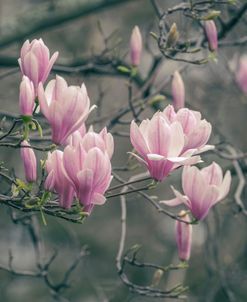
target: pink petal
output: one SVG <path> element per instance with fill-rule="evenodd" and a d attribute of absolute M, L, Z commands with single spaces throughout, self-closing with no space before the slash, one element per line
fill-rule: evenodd
<path fill-rule="evenodd" d="M 184 147 L 184 135 L 183 130 L 180 124 L 176 122 L 173 122 L 170 129 L 171 140 L 170 138 L 170 143 L 168 142 L 165 143 L 169 144 L 169 150 L 167 156 L 170 157 L 175 157 L 179 156 L 182 151 Z"/>
<path fill-rule="evenodd" d="M 45 116 L 48 119 L 46 120 L 50 120 L 49 108 L 47 102 L 46 96 L 45 93 L 42 83 L 40 83 L 38 87 L 38 97 L 41 110 L 41 111 Z"/>
<path fill-rule="evenodd" d="M 139 154 L 143 157 L 148 153 L 150 153 L 144 137 L 140 130 L 134 121 L 132 121 L 130 129 L 130 139 L 133 146 Z"/>
<path fill-rule="evenodd" d="M 229 192 L 231 184 L 231 174 L 229 170 L 228 170 L 225 175 L 222 183 L 220 187 L 219 186 L 220 193 L 217 201 L 219 201 L 225 198 Z"/>
<path fill-rule="evenodd" d="M 150 122 L 148 130 L 148 144 L 150 151 L 149 153 L 159 154 L 165 156 L 167 156 L 171 138 L 171 129 L 169 125 L 164 117 L 162 117 L 162 113 L 158 112 L 153 117 Z"/>
<path fill-rule="evenodd" d="M 93 181 L 93 171 L 89 169 L 85 169 L 82 171 L 80 171 L 77 175 L 79 187 L 77 193 L 78 199 L 79 197 L 80 202 L 83 206 L 87 206 L 92 203 L 92 199 Z"/>
<path fill-rule="evenodd" d="M 166 200 L 161 200 L 160 203 L 165 204 L 165 205 L 173 207 L 176 206 L 181 205 L 179 204 L 184 203 L 179 199 L 181 198 L 172 198 L 174 199 Z"/>
<path fill-rule="evenodd" d="M 223 179 L 223 175 L 221 167 L 216 163 L 214 161 L 212 164 L 207 167 L 203 168 L 201 171 L 202 174 L 208 184 L 216 185 L 217 186 L 221 185 Z"/>
<path fill-rule="evenodd" d="M 55 52 L 51 58 L 47 67 L 46 70 L 45 69 L 42 79 L 40 80 L 44 83 L 49 75 L 50 72 L 59 54 L 58 52 Z"/>
<path fill-rule="evenodd" d="M 106 199 L 103 195 L 98 193 L 94 193 L 92 199 L 94 201 L 91 201 L 95 204 L 99 205 L 103 205 L 105 203 Z"/>

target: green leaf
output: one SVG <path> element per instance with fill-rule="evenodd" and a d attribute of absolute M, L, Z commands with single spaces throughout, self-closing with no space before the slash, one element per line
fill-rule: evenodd
<path fill-rule="evenodd" d="M 156 95 L 151 99 L 150 100 L 148 103 L 150 104 L 148 105 L 153 105 L 155 103 L 164 101 L 166 98 L 164 95 L 158 94 Z"/>
<path fill-rule="evenodd" d="M 158 36 L 156 33 L 152 32 L 150 32 L 150 35 L 157 41 L 159 37 Z"/>
<path fill-rule="evenodd" d="M 117 67 L 117 70 L 123 73 L 130 73 L 131 71 L 128 67 L 120 65 L 120 66 Z"/>

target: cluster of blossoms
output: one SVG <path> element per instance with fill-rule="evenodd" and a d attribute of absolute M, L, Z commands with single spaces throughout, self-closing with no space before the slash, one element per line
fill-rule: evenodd
<path fill-rule="evenodd" d="M 49 82 L 45 88 L 43 86 L 48 77 L 52 67 L 59 53 L 55 53 L 50 59 L 49 49 L 41 40 L 26 41 L 21 50 L 21 55 L 19 62 L 23 76 L 20 86 L 20 97 L 19 99 L 20 111 L 23 117 L 32 117 L 36 99 L 40 107 L 41 111 L 49 123 L 51 128 L 52 141 L 58 146 L 65 147 L 64 151 L 58 150 L 49 153 L 45 165 L 47 176 L 45 183 L 45 190 L 57 192 L 59 199 L 59 205 L 64 208 L 70 208 L 75 197 L 79 200 L 85 212 L 90 213 L 95 204 L 103 204 L 105 201 L 104 193 L 108 188 L 112 179 L 110 158 L 113 156 L 114 144 L 112 135 L 104 128 L 100 133 L 96 133 L 91 129 L 87 132 L 84 123 L 88 116 L 95 106 L 90 107 L 90 101 L 85 85 L 77 86 L 69 86 L 63 78 L 59 76 Z M 37 162 L 34 152 L 27 141 L 23 141 L 22 144 L 21 154 L 24 164 L 26 179 L 29 183 L 37 181 Z"/>
<path fill-rule="evenodd" d="M 59 53 L 54 53 L 50 60 L 49 50 L 41 39 L 24 43 L 19 61 L 23 77 L 20 87 L 20 111 L 22 116 L 32 118 L 33 113 L 38 105 L 51 127 L 51 138 L 58 148 L 54 151 L 49 152 L 45 165 L 47 174 L 44 184 L 45 190 L 57 193 L 60 207 L 68 209 L 72 206 L 74 199 L 78 200 L 83 207 L 83 211 L 90 214 L 95 204 L 100 205 L 104 204 L 106 200 L 104 195 L 111 183 L 111 160 L 114 149 L 113 136 L 105 128 L 97 134 L 91 126 L 88 131 L 84 123 L 95 106 L 90 106 L 90 102 L 85 85 L 77 86 L 69 86 L 63 78 L 59 76 L 49 82 L 44 89 L 44 84 Z M 200 154 L 215 147 L 207 144 L 212 130 L 211 124 L 203 118 L 199 112 L 185 108 L 185 87 L 180 73 L 176 71 L 173 76 L 172 85 L 173 106 L 169 105 L 162 111 L 155 113 L 151 119 L 143 120 L 139 126 L 133 120 L 130 127 L 130 140 L 135 150 L 133 154 L 141 164 L 145 166 L 154 180 L 161 182 L 173 171 L 183 166 L 182 181 L 184 195 L 172 188 L 175 195 L 174 199 L 160 202 L 171 207 L 184 204 L 196 220 L 202 220 L 207 216 L 209 209 L 226 196 L 230 188 L 231 176 L 228 170 L 224 177 L 220 166 L 214 163 L 207 167 L 200 170 L 192 165 L 201 162 Z M 179 213 L 180 220 L 176 222 L 176 238 L 181 260 L 188 260 L 190 256 L 190 251 L 192 231 L 191 220 L 186 210 Z M 35 154 L 27 140 L 22 142 L 21 154 L 24 164 L 27 182 L 33 182 L 37 181 L 37 164 Z M 140 64 L 142 47 L 142 38 L 138 27 L 134 27 L 130 41 L 130 50 L 131 63 L 134 69 Z M 205 30 L 208 40 L 210 50 L 214 52 L 217 48 L 217 32 L 214 22 L 208 21 L 205 25 Z"/>
<path fill-rule="evenodd" d="M 231 182 L 231 176 L 228 170 L 224 177 L 221 167 L 214 162 L 201 170 L 192 165 L 201 162 L 200 154 L 215 147 L 207 144 L 211 134 L 212 128 L 211 124 L 201 117 L 201 113 L 185 108 L 185 88 L 184 83 L 179 71 L 175 71 L 172 81 L 172 87 L 173 106 L 169 105 L 161 112 L 155 113 L 151 119 L 143 120 L 138 127 L 135 121 L 132 121 L 130 129 L 130 139 L 135 151 L 139 154 L 131 153 L 141 163 L 147 168 L 152 178 L 161 182 L 174 170 L 184 165 L 182 176 L 182 185 L 185 196 L 172 187 L 175 197 L 173 200 L 163 200 L 159 202 L 169 206 L 176 206 L 183 204 L 189 209 L 195 220 L 203 220 L 207 215 L 211 207 L 226 197 L 229 191 Z M 179 256 L 182 261 L 187 261 L 190 257 L 192 237 L 192 221 L 186 211 L 181 211 L 179 215 L 180 220 L 176 221 L 175 230 Z M 140 61 L 142 45 L 141 36 L 137 27 L 133 29 L 130 45 L 131 51 L 132 65 L 134 66 L 138 65 Z M 208 47 L 211 52 L 216 52 L 218 48 L 217 29 L 214 20 L 209 20 L 204 23 L 205 34 L 208 42 Z M 244 88 L 246 80 L 245 73 L 245 62 L 243 59 L 237 77 L 237 83 Z"/>

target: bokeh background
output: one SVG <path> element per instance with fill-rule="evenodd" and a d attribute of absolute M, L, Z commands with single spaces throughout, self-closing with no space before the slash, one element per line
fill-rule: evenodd
<path fill-rule="evenodd" d="M 144 50 L 140 69 L 141 76 L 146 76 L 152 62 L 151 52 L 156 55 L 160 55 L 156 43 L 149 35 L 150 30 L 157 32 L 158 19 L 149 0 L 120 1 L 116 5 L 100 8 L 100 1 L 80 1 L 0 0 L 0 110 L 18 115 L 18 93 L 21 76 L 17 64 L 21 44 L 27 39 L 42 38 L 52 52 L 59 51 L 57 66 L 62 65 L 70 66 L 84 64 L 90 58 L 100 56 L 104 48 L 104 40 L 100 27 L 106 37 L 115 32 L 109 43 L 109 47 L 118 46 L 105 55 L 110 59 L 113 55 L 128 63 L 128 48 L 130 35 L 133 27 L 138 24 L 149 49 Z M 81 225 L 74 224 L 55 218 L 47 217 L 48 226 L 43 225 L 39 215 L 34 220 L 41 225 L 39 229 L 42 240 L 42 256 L 45 260 L 57 249 L 58 255 L 51 268 L 51 273 L 54 281 L 58 282 L 75 258 L 82 246 L 87 246 L 88 252 L 71 276 L 70 281 L 71 287 L 64 292 L 64 297 L 70 301 L 86 302 L 155 301 L 154 298 L 141 297 L 129 292 L 118 277 L 115 265 L 115 261 L 120 235 L 120 204 L 119 197 L 108 201 L 105 206 L 95 208 L 91 216 Z M 224 169 L 230 168 L 233 175 L 233 182 L 230 195 L 213 210 L 205 221 L 193 227 L 193 246 L 189 269 L 166 273 L 160 287 L 169 288 L 180 282 L 189 287 L 187 301 L 237 302 L 246 301 L 247 267 L 247 217 L 240 213 L 234 201 L 234 193 L 239 180 L 233 167 L 231 161 L 221 159 L 214 154 L 208 154 L 203 157 L 207 164 L 214 160 L 220 163 Z M 186 90 L 186 100 L 188 105 L 201 111 L 203 115 L 213 126 L 212 143 L 218 143 L 224 140 L 234 145 L 237 151 L 247 151 L 246 123 L 247 111 L 247 98 L 236 85 L 234 79 L 234 69 L 239 56 L 247 52 L 246 45 L 220 48 L 217 63 L 211 62 L 201 67 L 162 59 L 159 70 L 154 85 L 158 86 L 167 80 L 176 69 L 181 68 Z M 137 194 L 133 194 L 128 197 L 127 237 L 126 250 L 135 244 L 140 244 L 142 248 L 138 256 L 140 260 L 165 265 L 178 263 L 177 252 L 174 237 L 174 221 L 159 213 Z M 97 103 L 100 108 L 91 115 L 88 125 L 100 116 L 112 115 L 127 103 L 127 94 L 126 79 L 115 72 L 108 75 L 90 71 L 69 73 L 61 69 L 51 74 L 50 79 L 57 73 L 65 77 L 70 84 L 79 84 L 85 81 L 92 103 Z M 14 224 L 10 217 L 10 208 L 0 204 L 0 264 L 7 265 L 10 249 L 13 256 L 13 266 L 19 270 L 35 270 L 35 253 L 26 227 L 21 224 Z M 54 300 L 48 289 L 40 278 L 17 277 L 0 269 L 0 301 L 9 302 L 21 302 L 26 301 L 49 302 Z M 56 12 L 56 7 L 67 5 L 78 5 L 82 3 L 96 3 L 95 11 L 40 30 L 28 33 L 25 37 L 17 38 L 7 44 L 5 37 L 19 28 L 32 27 L 32 20 L 42 19 L 43 9 Z M 118 167 L 124 165 L 132 148 L 128 137 L 115 136 L 115 154 L 113 158 L 113 166 Z M 1 148 L 0 158 L 10 170 L 14 168 L 17 176 L 23 179 L 23 169 L 21 164 L 19 151 Z M 177 171 L 151 193 L 162 199 L 172 198 L 171 183 L 179 189 L 181 171 Z M 151 284 L 153 274 L 150 270 L 129 268 L 128 273 L 129 278 L 139 284 Z M 174 18 L 182 35 L 197 35 L 196 29 L 190 21 L 179 13 Z M 239 23 L 228 36 L 229 40 L 243 36 L 246 32 L 247 17 L 246 12 Z M 158 1 L 163 10 L 182 2 L 173 0 Z M 165 86 L 166 98 L 159 106 L 163 107 L 170 102 L 170 82 Z M 150 117 L 155 111 L 151 107 L 143 113 L 142 117 Z M 128 133 L 129 125 L 117 126 L 117 131 Z M 95 125 L 95 129 L 100 130 L 108 121 L 102 118 L 102 122 Z M 119 172 L 125 180 L 132 174 L 128 172 Z M 246 189 L 241 196 L 246 205 Z M 224 6 L 222 19 L 228 16 Z M 102 63 L 102 70 L 107 70 L 107 64 Z M 246 162 L 242 159 L 241 164 L 246 169 Z M 12 72 L 9 76 L 1 77 L 7 72 Z M 135 173 L 145 171 L 140 167 Z M 239 5 L 244 4 L 244 1 L 237 1 Z M 37 156 L 42 157 L 41 153 L 37 152 Z M 175 301 L 167 299 L 163 301 Z"/>

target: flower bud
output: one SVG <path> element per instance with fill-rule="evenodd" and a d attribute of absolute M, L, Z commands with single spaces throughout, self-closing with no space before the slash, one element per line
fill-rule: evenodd
<path fill-rule="evenodd" d="M 133 66 L 137 66 L 140 64 L 140 60 L 142 51 L 142 37 L 138 26 L 135 26 L 132 32 L 130 40 L 130 51 L 131 63 Z"/>
<path fill-rule="evenodd" d="M 29 182 L 35 182 L 37 179 L 37 162 L 35 154 L 32 148 L 28 147 L 29 146 L 30 146 L 28 142 L 27 141 L 23 141 L 21 144 L 22 147 L 20 153 L 21 151 L 21 157 L 24 165 L 25 177 L 28 183 Z"/>
<path fill-rule="evenodd" d="M 191 252 L 192 234 L 192 225 L 180 221 L 176 221 L 175 225 L 176 239 L 178 249 L 179 257 L 181 261 L 188 261 L 190 257 Z M 190 222 L 189 215 L 184 211 L 179 212 L 179 217 L 185 221 Z"/>
<path fill-rule="evenodd" d="M 237 83 L 239 87 L 242 91 L 243 93 L 247 95 L 247 55 L 243 55 L 240 59 L 239 61 L 238 68 L 236 72 L 235 78 Z"/>
<path fill-rule="evenodd" d="M 214 21 L 212 20 L 207 20 L 209 21 L 205 21 L 204 26 L 205 32 L 207 37 L 208 43 L 209 48 L 212 52 L 217 50 L 218 48 L 218 38 L 217 29 Z"/>
<path fill-rule="evenodd" d="M 23 77 L 22 81 L 20 85 L 19 102 L 19 106 L 21 115 L 30 116 L 32 116 L 32 114 L 34 107 L 35 95 L 34 86 L 33 84 L 28 77 L 24 76 Z"/>
<path fill-rule="evenodd" d="M 178 32 L 176 23 L 173 23 L 168 34 L 167 39 L 166 46 L 167 48 L 175 46 L 179 38 L 179 32 Z"/>
<path fill-rule="evenodd" d="M 172 89 L 173 105 L 176 111 L 184 107 L 185 101 L 185 92 L 184 83 L 180 74 L 178 71 L 175 71 L 172 82 Z"/>

